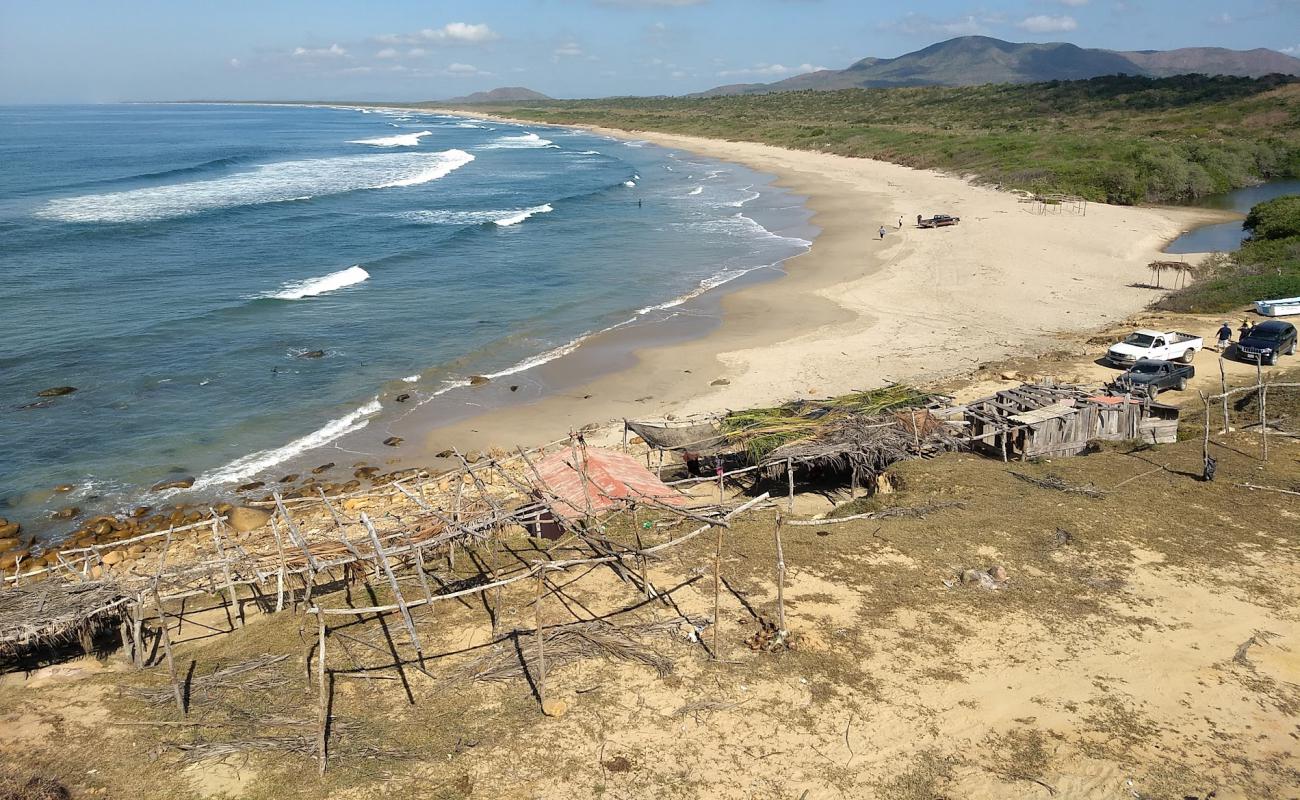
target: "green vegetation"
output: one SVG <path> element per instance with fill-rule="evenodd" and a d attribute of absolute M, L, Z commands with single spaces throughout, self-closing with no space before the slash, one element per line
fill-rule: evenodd
<path fill-rule="evenodd" d="M 767 455 L 783 445 L 812 436 L 834 422 L 851 415 L 876 416 L 895 410 L 924 405 L 934 395 L 911 387 L 895 384 L 874 390 L 853 393 L 823 400 L 796 400 L 777 407 L 748 409 L 728 413 L 721 421 L 721 428 L 730 441 L 744 444 L 751 463 L 759 463 Z"/>
<path fill-rule="evenodd" d="M 556 124 L 585 124 L 743 140 L 945 170 L 1018 189 L 1069 193 L 1111 203 L 1180 202 L 1254 183 L 1261 179 L 1300 175 L 1300 80 L 1282 76 L 1258 78 L 1187 76 L 1158 79 L 1124 76 L 1032 84 L 811 91 L 707 98 L 621 98 L 476 106 L 472 109 Z"/>
<path fill-rule="evenodd" d="M 1252 236 L 1236 253 L 1212 258 L 1201 268 L 1196 282 L 1169 295 L 1157 304 L 1158 309 L 1195 313 L 1212 313 L 1230 310 L 1260 299 L 1300 296 L 1300 196 L 1284 196 L 1258 204 L 1251 209 L 1244 224 Z"/>

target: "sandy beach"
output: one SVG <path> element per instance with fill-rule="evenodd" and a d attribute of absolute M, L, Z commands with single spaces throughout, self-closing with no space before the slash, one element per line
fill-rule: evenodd
<path fill-rule="evenodd" d="M 541 367 L 540 377 L 561 391 L 538 401 L 518 402 L 499 386 L 466 402 L 459 423 L 430 425 L 414 415 L 392 429 L 413 444 L 401 461 L 420 465 L 451 445 L 467 450 L 537 443 L 585 426 L 632 418 L 658 418 L 774 404 L 799 397 L 833 395 L 895 381 L 928 384 L 967 373 L 983 363 L 1049 350 L 1064 335 L 1083 333 L 1122 319 L 1152 302 L 1152 290 L 1131 286 L 1146 279 L 1146 267 L 1174 237 L 1198 225 L 1225 219 L 1225 212 L 1191 208 L 1144 208 L 1088 204 L 1085 213 L 1038 213 L 1042 208 L 1014 194 L 948 175 L 881 162 L 739 142 L 646 132 L 591 129 L 621 139 L 638 139 L 744 165 L 778 176 L 777 184 L 807 197 L 819 233 L 810 251 L 785 263 L 787 275 L 705 298 L 701 313 L 715 320 L 686 320 L 686 328 L 707 328 L 705 335 L 650 347 L 637 347 L 635 327 L 592 337 L 573 354 Z M 630 345 L 634 362 L 591 381 L 581 359 Z M 939 213 L 960 216 L 961 225 L 938 229 L 917 229 L 916 216 Z"/>

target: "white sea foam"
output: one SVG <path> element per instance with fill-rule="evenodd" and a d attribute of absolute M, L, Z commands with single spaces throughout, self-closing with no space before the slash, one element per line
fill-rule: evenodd
<path fill-rule="evenodd" d="M 625 146 L 635 148 L 641 148 L 650 142 L 643 140 L 634 140 L 632 141 L 627 141 L 623 143 Z"/>
<path fill-rule="evenodd" d="M 251 453 L 215 470 L 204 473 L 195 482 L 191 490 L 201 490 L 246 480 L 304 452 L 329 443 L 345 435 L 366 427 L 371 417 L 383 409 L 377 397 L 368 403 L 339 418 L 332 420 L 318 430 L 278 448 Z"/>
<path fill-rule="evenodd" d="M 704 187 L 699 186 L 694 188 L 687 193 L 688 196 L 695 196 L 699 195 L 704 191 Z"/>
<path fill-rule="evenodd" d="M 552 206 L 548 204 L 538 206 L 520 211 L 499 219 L 494 220 L 495 224 L 502 227 L 512 226 L 522 222 L 537 214 L 549 213 L 554 210 Z"/>
<path fill-rule="evenodd" d="M 67 222 L 128 223 L 166 219 L 239 206 L 299 200 L 359 190 L 414 186 L 439 179 L 474 160 L 474 156 L 460 149 L 432 153 L 377 154 L 282 162 L 261 165 L 249 171 L 211 179 L 109 193 L 63 198 L 49 201 L 37 211 L 37 216 Z"/>
<path fill-rule="evenodd" d="M 549 213 L 555 209 L 549 204 L 543 204 L 535 207 L 519 209 L 470 211 L 436 210 L 421 210 L 402 212 L 396 215 L 408 221 L 422 224 L 473 225 L 494 224 L 504 227 L 518 224 L 537 214 Z"/>
<path fill-rule="evenodd" d="M 402 381 L 406 383 L 415 383 L 419 381 L 421 376 L 418 374 L 414 374 L 402 378 Z"/>
<path fill-rule="evenodd" d="M 759 198 L 761 194 L 752 190 L 753 189 L 752 185 L 743 187 L 742 191 L 748 192 L 749 196 L 736 201 L 734 201 L 723 204 L 727 206 L 739 208 L 742 207 L 753 200 Z"/>
<path fill-rule="evenodd" d="M 431 131 L 426 130 L 420 132 L 368 139 L 350 141 L 349 143 L 366 145 L 378 147 L 411 147 L 418 146 L 422 137 L 432 135 Z"/>
<path fill-rule="evenodd" d="M 311 279 L 287 283 L 277 292 L 262 295 L 265 299 L 294 300 L 321 295 L 365 281 L 371 276 L 367 271 L 357 264 L 346 269 Z"/>
<path fill-rule="evenodd" d="M 622 185 L 629 188 L 632 188 L 636 186 L 635 182 L 631 180 L 627 180 Z"/>
<path fill-rule="evenodd" d="M 487 144 L 483 145 L 478 149 L 529 149 L 551 147 L 555 145 L 549 140 L 545 139 L 534 133 L 529 132 L 521 135 L 500 137 Z"/>

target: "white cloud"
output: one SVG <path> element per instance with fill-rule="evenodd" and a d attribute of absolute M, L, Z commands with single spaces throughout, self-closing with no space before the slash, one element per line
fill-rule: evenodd
<path fill-rule="evenodd" d="M 882 23 L 878 28 L 896 30 L 907 35 L 918 36 L 940 35 L 945 36 L 960 36 L 984 34 L 988 33 L 990 24 L 1002 22 L 1002 18 L 992 15 L 968 15 L 953 19 L 937 19 L 925 14 L 909 13 L 900 19 L 890 23 Z"/>
<path fill-rule="evenodd" d="M 752 67 L 720 71 L 716 74 L 720 77 L 751 76 L 774 77 L 796 74 L 800 74 L 829 69 L 823 66 L 815 66 L 809 63 L 805 63 L 797 66 L 788 66 L 780 64 L 759 64 Z"/>
<path fill-rule="evenodd" d="M 373 41 L 388 45 L 417 45 L 423 43 L 453 45 L 478 45 L 497 40 L 501 37 L 486 24 L 476 23 L 452 22 L 438 28 L 426 28 L 412 34 L 386 34 L 375 37 Z"/>
<path fill-rule="evenodd" d="M 415 58 L 421 57 L 427 54 L 428 51 L 423 48 L 416 47 L 410 48 L 407 52 L 407 56 Z"/>
<path fill-rule="evenodd" d="M 1300 55 L 1300 44 L 1290 47 L 1282 48 L 1280 52 L 1291 55 Z"/>
<path fill-rule="evenodd" d="M 446 73 L 454 75 L 470 75 L 475 76 L 488 74 L 477 67 L 469 64 L 452 62 L 446 69 Z"/>
<path fill-rule="evenodd" d="M 384 48 L 376 53 L 374 57 L 381 59 L 390 59 L 398 57 L 398 51 L 393 48 Z"/>
<path fill-rule="evenodd" d="M 583 51 L 577 43 L 573 42 L 567 42 L 556 48 L 553 52 L 556 57 L 577 57 L 583 55 Z"/>
<path fill-rule="evenodd" d="M 242 64 L 241 60 L 238 58 L 232 58 L 228 60 L 228 64 L 231 68 L 236 69 L 241 68 Z"/>
<path fill-rule="evenodd" d="M 1048 33 L 1074 31 L 1078 26 L 1078 22 L 1072 17 L 1067 15 L 1058 16 L 1041 15 L 1035 15 L 1026 18 L 1016 24 L 1018 28 L 1033 33 Z"/>
<path fill-rule="evenodd" d="M 348 56 L 348 51 L 337 43 L 333 43 L 328 48 L 311 48 L 297 47 L 292 52 L 293 57 L 310 59 L 313 58 L 340 58 Z"/>
<path fill-rule="evenodd" d="M 1210 21 L 1212 24 L 1229 25 L 1234 23 L 1235 21 L 1231 14 L 1224 12 L 1213 16 Z"/>

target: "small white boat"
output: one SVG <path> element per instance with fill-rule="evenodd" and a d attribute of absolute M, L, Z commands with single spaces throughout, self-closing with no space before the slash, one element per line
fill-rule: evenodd
<path fill-rule="evenodd" d="M 1257 312 L 1263 316 L 1274 317 L 1300 315 L 1300 297 L 1294 297 L 1280 299 L 1255 301 L 1254 304 Z"/>

